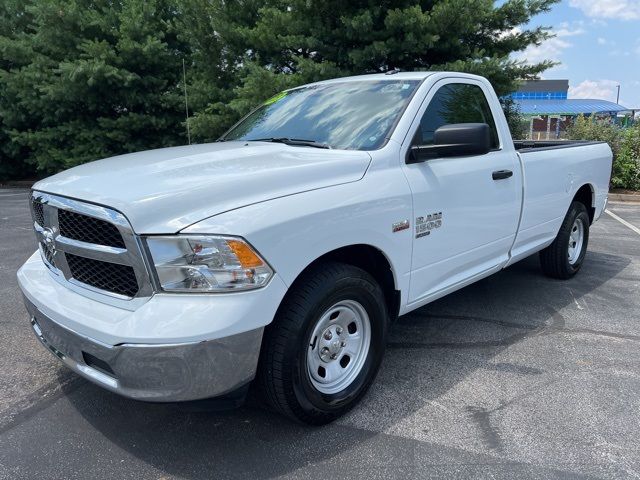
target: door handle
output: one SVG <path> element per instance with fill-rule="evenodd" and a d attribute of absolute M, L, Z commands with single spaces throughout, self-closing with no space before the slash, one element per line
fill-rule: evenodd
<path fill-rule="evenodd" d="M 500 170 L 492 172 L 492 176 L 493 180 L 497 180 L 506 179 L 512 176 L 513 172 L 510 170 Z"/>

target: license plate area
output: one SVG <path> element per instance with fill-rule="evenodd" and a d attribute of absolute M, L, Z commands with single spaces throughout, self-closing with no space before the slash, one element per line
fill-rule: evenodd
<path fill-rule="evenodd" d="M 44 315 L 38 315 L 39 311 L 35 308 L 31 320 L 31 324 L 34 331 L 41 343 L 65 364 L 79 373 L 104 386 L 114 389 L 118 389 L 118 382 L 113 371 L 108 363 L 89 352 L 99 353 L 100 348 L 83 339 L 70 331 L 56 325 Z"/>
<path fill-rule="evenodd" d="M 36 315 L 31 317 L 31 324 L 34 331 L 41 342 L 55 355 L 62 360 L 65 360 L 67 356 L 61 349 L 59 345 L 54 344 L 55 340 L 52 341 L 43 331 L 41 326 Z"/>

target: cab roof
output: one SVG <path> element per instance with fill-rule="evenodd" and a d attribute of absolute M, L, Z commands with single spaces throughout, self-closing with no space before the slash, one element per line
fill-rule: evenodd
<path fill-rule="evenodd" d="M 361 81 L 397 80 L 417 80 L 421 81 L 430 76 L 440 72 L 396 72 L 383 73 L 369 74 L 343 77 L 316 82 L 312 84 L 324 84 L 337 83 Z"/>
<path fill-rule="evenodd" d="M 416 72 L 396 72 L 368 74 L 336 78 L 315 82 L 295 88 L 304 87 L 310 85 L 323 85 L 335 83 L 354 82 L 369 81 L 412 80 L 422 81 L 431 76 L 444 77 L 450 76 L 487 81 L 484 77 L 462 72 L 444 71 L 418 71 Z"/>

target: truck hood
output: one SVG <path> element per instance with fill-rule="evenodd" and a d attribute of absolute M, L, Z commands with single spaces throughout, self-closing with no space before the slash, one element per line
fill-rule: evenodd
<path fill-rule="evenodd" d="M 120 211 L 128 218 L 137 233 L 175 233 L 194 223 L 214 215 L 248 205 L 280 197 L 358 180 L 362 178 L 371 160 L 367 152 L 329 150 L 264 142 L 222 142 L 162 149 L 123 155 L 89 163 L 70 169 L 38 182 L 33 189 L 107 206 Z"/>

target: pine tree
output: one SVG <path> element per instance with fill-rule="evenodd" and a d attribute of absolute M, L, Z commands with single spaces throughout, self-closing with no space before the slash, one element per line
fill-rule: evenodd
<path fill-rule="evenodd" d="M 25 22 L 7 33 L 7 26 L 0 33 L 2 94 L 0 101 L 0 116 L 5 134 L 9 136 L 13 149 L 28 157 L 40 171 L 49 173 L 81 163 L 121 153 L 184 143 L 184 101 L 181 89 L 182 59 L 189 54 L 189 45 L 178 36 L 177 23 L 180 14 L 177 2 L 158 0 L 129 0 L 121 2 L 106 0 L 38 0 L 31 2 L 16 2 L 13 15 L 19 7 Z"/>
<path fill-rule="evenodd" d="M 27 54 L 24 50 L 23 46 L 17 39 L 27 28 L 31 20 L 25 9 L 25 4 L 20 0 L 6 0 L 0 3 L 0 103 L 7 103 L 10 110 L 7 114 L 17 116 L 11 108 L 10 99 L 7 91 L 8 71 L 14 68 L 19 68 L 27 63 Z M 8 178 L 23 178 L 35 176 L 36 167 L 29 159 L 28 150 L 12 141 L 9 133 L 11 126 L 7 124 L 7 115 L 0 113 L 0 180 Z"/>
<path fill-rule="evenodd" d="M 238 57 L 233 64 L 240 79 L 231 102 L 200 113 L 194 121 L 196 132 L 204 138 L 212 138 L 221 131 L 207 131 L 209 115 L 224 112 L 227 117 L 236 117 L 281 89 L 332 77 L 386 71 L 396 68 L 406 71 L 421 70 L 450 70 L 470 72 L 488 77 L 500 96 L 515 90 L 518 80 L 531 78 L 553 65 L 550 61 L 527 65 L 510 59 L 510 54 L 542 41 L 550 36 L 546 28 L 521 28 L 535 15 L 549 10 L 557 0 L 508 0 L 498 7 L 493 0 L 388 0 L 384 1 L 354 0 L 347 2 L 339 0 L 310 1 L 306 0 L 269 0 L 261 2 L 244 1 L 226 2 L 224 11 L 216 8 L 211 18 L 217 33 Z"/>
<path fill-rule="evenodd" d="M 185 61 L 191 118 L 189 124 L 195 141 L 212 141 L 257 104 L 281 90 L 313 81 L 334 77 L 392 70 L 460 70 L 489 77 L 500 96 L 513 90 L 518 80 L 533 77 L 553 64 L 548 61 L 529 65 L 511 60 L 510 55 L 549 37 L 547 28 L 525 28 L 532 16 L 548 10 L 558 0 L 506 0 L 499 5 L 493 0 L 313 0 L 5 0 L 0 3 L 0 177 L 26 175 L 35 168 L 44 175 L 78 164 L 116 154 L 187 143 L 182 65 Z"/>

